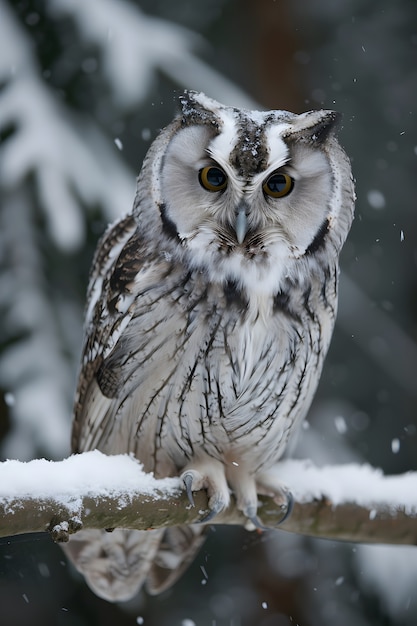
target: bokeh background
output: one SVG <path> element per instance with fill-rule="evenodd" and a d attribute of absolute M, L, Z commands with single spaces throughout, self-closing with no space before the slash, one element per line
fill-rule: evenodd
<path fill-rule="evenodd" d="M 417 469 L 417 206 L 416 193 L 417 3 L 411 0 L 174 0 L 0 0 L 0 419 L 1 457 L 25 460 L 41 456 L 59 459 L 69 453 L 71 407 L 80 350 L 85 290 L 94 247 L 106 224 L 132 207 L 136 176 L 150 142 L 176 111 L 175 94 L 186 88 L 198 89 L 227 104 L 260 108 L 281 108 L 300 112 L 314 108 L 333 108 L 344 113 L 340 138 L 351 158 L 357 184 L 357 217 L 343 253 L 339 318 L 320 387 L 297 453 L 320 464 L 349 461 L 368 462 L 392 474 Z M 335 626 L 410 626 L 417 623 L 417 553 L 415 547 L 367 547 L 299 537 L 283 532 L 249 533 L 239 528 L 215 528 L 192 567 L 175 587 L 157 598 L 142 593 L 134 601 L 117 607 L 95 597 L 69 566 L 59 547 L 42 534 L 0 540 L 0 621 L 1 625 L 118 626 Z"/>

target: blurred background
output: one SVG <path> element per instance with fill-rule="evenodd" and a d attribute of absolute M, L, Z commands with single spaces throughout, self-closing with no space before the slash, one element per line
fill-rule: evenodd
<path fill-rule="evenodd" d="M 340 138 L 352 161 L 358 195 L 356 220 L 343 252 L 339 317 L 322 380 L 297 453 L 320 464 L 356 460 L 380 467 L 392 474 L 417 469 L 417 212 L 416 189 L 417 5 L 415 0 L 292 0 L 0 0 L 0 458 L 30 459 L 41 456 L 57 459 L 69 454 L 71 408 L 80 351 L 85 291 L 94 248 L 107 223 L 131 209 L 136 177 L 150 142 L 175 113 L 175 95 L 185 88 L 201 90 L 224 103 L 247 107 L 288 109 L 295 112 L 324 107 L 344 113 Z M 410 626 L 417 623 L 417 555 L 415 547 L 367 547 L 299 537 L 283 532 L 249 533 L 239 528 L 215 528 L 192 567 L 174 588 L 155 598 L 143 593 L 130 603 L 117 607 L 95 597 L 67 563 L 60 549 L 42 534 L 0 540 L 0 621 L 2 625 L 118 626 L 334 626 Z"/>

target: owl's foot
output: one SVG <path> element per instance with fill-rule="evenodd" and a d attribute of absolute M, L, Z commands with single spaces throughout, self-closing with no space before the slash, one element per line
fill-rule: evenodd
<path fill-rule="evenodd" d="M 292 493 L 289 491 L 282 491 L 286 498 L 286 502 L 280 503 L 280 508 L 284 511 L 282 516 L 277 523 L 275 523 L 273 527 L 279 526 L 289 518 L 292 512 L 294 505 L 294 499 Z M 257 529 L 262 530 L 268 530 L 272 528 L 271 526 L 265 526 L 259 518 L 256 511 L 254 515 L 250 514 L 253 512 L 249 511 L 245 513 L 248 518 Z"/>
<path fill-rule="evenodd" d="M 249 473 L 245 473 L 242 466 L 236 466 L 238 467 L 228 468 L 227 475 L 228 480 L 236 497 L 238 510 L 241 510 L 254 527 L 263 530 L 269 529 L 277 526 L 283 523 L 291 513 L 293 506 L 293 496 L 286 488 L 278 484 L 276 480 L 265 480 L 264 474 L 259 477 Z M 276 522 L 276 515 L 274 515 L 274 524 L 266 526 L 258 508 L 258 494 L 267 496 L 273 499 L 282 511 L 282 517 Z"/>
<path fill-rule="evenodd" d="M 204 517 L 199 520 L 200 523 L 207 522 L 212 519 L 229 505 L 230 499 L 230 494 L 222 464 L 214 459 L 209 459 L 198 462 L 194 462 L 185 469 L 181 475 L 190 504 L 194 506 L 194 500 L 193 493 L 202 489 L 207 490 L 209 511 Z"/>
<path fill-rule="evenodd" d="M 256 481 L 257 489 L 258 494 L 267 496 L 273 500 L 281 509 L 283 514 L 279 521 L 275 523 L 275 527 L 281 525 L 284 521 L 288 519 L 292 512 L 294 507 L 294 498 L 291 492 L 284 486 L 277 484 L 276 476 L 265 473 L 258 477 Z"/>
<path fill-rule="evenodd" d="M 209 512 L 200 519 L 199 523 L 206 523 L 213 519 L 217 514 L 226 509 L 230 502 L 230 486 L 236 498 L 238 508 L 252 524 L 256 528 L 263 530 L 273 527 L 265 525 L 258 515 L 258 494 L 270 497 L 282 510 L 282 516 L 273 526 L 281 525 L 291 514 L 293 507 L 293 495 L 285 488 L 278 484 L 275 477 L 264 474 L 258 477 L 245 471 L 242 465 L 233 465 L 225 470 L 223 463 L 211 458 L 194 461 L 187 466 L 181 475 L 190 504 L 195 507 L 193 493 L 203 489 L 207 490 Z"/>

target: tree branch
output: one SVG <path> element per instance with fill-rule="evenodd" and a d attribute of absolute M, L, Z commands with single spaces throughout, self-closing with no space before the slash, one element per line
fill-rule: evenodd
<path fill-rule="evenodd" d="M 95 451 L 71 457 L 61 462 L 37 460 L 26 463 L 7 461 L 0 464 L 0 536 L 49 530 L 56 541 L 67 541 L 69 535 L 83 528 L 135 528 L 140 530 L 199 522 L 207 510 L 207 496 L 204 490 L 195 494 L 195 507 L 191 506 L 177 478 L 157 480 L 142 471 L 140 464 L 131 457 L 122 455 L 109 457 Z M 269 475 L 269 482 L 278 486 L 284 484 L 292 491 L 295 503 L 292 514 L 279 528 L 293 532 L 320 537 L 353 541 L 398 544 L 417 544 L 417 473 L 409 473 L 399 476 L 385 476 L 379 471 L 366 466 L 348 465 L 318 468 L 305 461 L 286 461 L 277 465 Z M 285 511 L 271 498 L 260 496 L 259 518 L 264 525 L 272 528 L 278 525 Z M 232 499 L 230 507 L 209 523 L 245 525 L 247 521 Z"/>

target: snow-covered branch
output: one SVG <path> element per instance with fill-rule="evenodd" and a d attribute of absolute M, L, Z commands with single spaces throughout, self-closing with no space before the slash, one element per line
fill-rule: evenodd
<path fill-rule="evenodd" d="M 156 479 L 151 475 L 144 473 L 139 463 L 131 457 L 122 455 L 108 457 L 94 450 L 59 462 L 37 460 L 29 462 L 7 461 L 0 465 L 0 536 L 49 530 L 56 541 L 67 541 L 68 535 L 82 528 L 127 528 L 146 529 L 198 522 L 207 510 L 207 497 L 205 492 L 195 493 L 195 507 L 191 507 L 178 478 Z M 417 544 L 417 472 L 396 476 L 384 476 L 381 471 L 355 464 L 318 468 L 305 461 L 284 461 L 275 467 L 272 477 L 278 484 L 286 484 L 292 492 L 295 500 L 293 514 L 279 527 L 288 531 L 327 538 L 353 541 L 395 544 Z M 260 497 L 259 518 L 265 526 L 273 528 L 279 524 L 283 511 L 272 498 Z M 210 524 L 246 524 L 245 518 L 232 501 L 228 510 L 217 516 Z"/>

